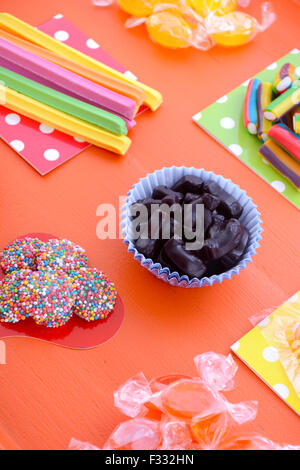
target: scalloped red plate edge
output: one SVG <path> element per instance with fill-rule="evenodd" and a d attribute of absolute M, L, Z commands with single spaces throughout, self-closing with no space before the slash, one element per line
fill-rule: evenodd
<path fill-rule="evenodd" d="M 110 316 L 105 320 L 92 322 L 87 322 L 74 315 L 65 326 L 58 328 L 48 328 L 39 326 L 30 318 L 14 324 L 0 323 L 0 339 L 11 337 L 28 337 L 44 341 L 67 348 L 76 349 L 88 349 L 96 347 L 105 343 L 114 337 L 119 330 L 124 320 L 124 307 L 120 296 L 118 295 L 114 310 Z M 37 238 L 43 241 L 47 241 L 51 238 L 59 238 L 53 235 L 42 233 L 32 233 L 16 238 L 16 240 L 23 239 L 26 237 Z M 4 272 L 0 267 L 0 281 L 4 276 Z"/>

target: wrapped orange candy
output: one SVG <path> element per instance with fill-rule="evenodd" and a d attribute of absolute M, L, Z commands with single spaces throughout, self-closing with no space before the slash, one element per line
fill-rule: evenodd
<path fill-rule="evenodd" d="M 158 421 L 151 420 L 144 418 L 134 418 L 134 419 L 123 422 L 118 426 L 107 441 L 102 450 L 154 450 L 159 447 L 162 438 Z"/>
<path fill-rule="evenodd" d="M 263 31 L 272 24 L 275 19 L 271 4 L 267 2 L 262 4 L 262 20 L 261 24 L 252 16 L 242 11 L 236 11 L 238 4 L 238 0 L 117 0 L 121 9 L 133 16 L 125 22 L 126 27 L 131 28 L 145 23 L 150 38 L 156 43 L 164 47 L 175 49 L 193 47 L 203 50 L 208 50 L 216 44 L 226 47 L 234 47 L 243 45 L 252 40 L 258 32 Z M 92 0 L 96 3 L 100 0 Z"/>
<path fill-rule="evenodd" d="M 176 49 L 179 48 L 185 48 L 190 46 L 192 40 L 193 28 L 192 24 L 187 22 L 180 13 L 174 10 L 175 11 L 163 11 L 153 14 L 147 18 L 146 23 L 147 30 L 150 37 L 153 41 L 163 46 Z"/>
<path fill-rule="evenodd" d="M 230 428 L 229 421 L 229 414 L 223 411 L 223 412 L 218 413 L 210 415 L 204 418 L 200 418 L 196 417 L 192 420 L 191 426 L 191 430 L 193 438 L 206 449 L 214 449 L 218 448 L 219 444 L 229 433 Z"/>
<path fill-rule="evenodd" d="M 190 420 L 195 416 L 208 416 L 213 413 L 221 411 L 223 408 L 222 403 L 217 395 L 203 381 L 192 379 L 193 380 L 183 379 L 172 384 L 167 388 L 161 392 L 160 405 L 163 411 L 169 415 L 176 417 L 183 420 Z"/>
<path fill-rule="evenodd" d="M 233 379 L 238 369 L 230 354 L 228 357 L 211 352 L 201 354 L 193 359 L 197 370 L 197 376 L 193 377 L 177 374 L 171 374 L 155 378 L 150 381 L 146 379 L 145 375 L 141 372 L 125 382 L 114 394 L 116 408 L 131 418 L 119 424 L 111 434 L 104 445 L 102 450 L 199 450 L 212 449 L 216 450 L 239 449 L 270 449 L 274 450 L 287 449 L 300 450 L 300 446 L 281 446 L 259 435 L 253 434 L 240 430 L 239 426 L 255 419 L 257 411 L 257 402 L 248 402 L 232 403 L 227 400 L 223 393 L 232 389 L 234 385 Z M 85 450 L 92 449 L 100 449 L 91 444 L 77 441 L 73 437 L 68 448 Z"/>
<path fill-rule="evenodd" d="M 121 9 L 130 14 L 136 17 L 144 17 L 150 15 L 153 11 L 153 9 L 155 5 L 160 0 L 118 0 L 118 3 Z"/>
<path fill-rule="evenodd" d="M 152 14 L 156 5 L 160 6 L 166 4 L 169 6 L 174 5 L 178 7 L 184 6 L 186 0 L 127 0 L 118 0 L 118 3 L 121 9 L 127 13 L 139 18 L 148 16 Z M 188 2 L 191 0 L 187 0 Z"/>
<path fill-rule="evenodd" d="M 209 13 L 217 11 L 220 15 L 228 13 L 232 11 L 237 7 L 238 1 L 236 0 L 189 0 L 190 4 L 200 16 L 205 17 L 210 14 Z"/>
<path fill-rule="evenodd" d="M 223 46 L 232 47 L 245 44 L 251 40 L 256 34 L 258 30 L 258 22 L 254 17 L 242 12 L 232 12 L 222 16 L 215 15 L 211 17 L 207 23 L 208 30 L 215 42 Z"/>

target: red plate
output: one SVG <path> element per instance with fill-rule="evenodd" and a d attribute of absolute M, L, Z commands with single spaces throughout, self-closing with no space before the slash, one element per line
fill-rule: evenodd
<path fill-rule="evenodd" d="M 13 337 L 27 337 L 34 338 L 56 344 L 57 345 L 74 349 L 89 349 L 100 345 L 111 339 L 119 331 L 124 319 L 124 310 L 122 301 L 118 295 L 115 307 L 113 312 L 107 319 L 93 322 L 88 322 L 81 319 L 75 315 L 69 320 L 65 326 L 57 328 L 49 328 L 40 326 L 35 323 L 33 319 L 29 318 L 14 324 L 8 323 L 0 322 L 0 338 Z M 22 239 L 26 237 L 37 238 L 43 241 L 47 241 L 51 238 L 58 238 L 49 234 L 33 233 L 17 238 Z M 4 278 L 4 273 L 0 267 L 0 279 Z"/>

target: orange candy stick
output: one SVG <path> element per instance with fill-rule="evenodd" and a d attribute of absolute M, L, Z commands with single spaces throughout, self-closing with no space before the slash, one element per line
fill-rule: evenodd
<path fill-rule="evenodd" d="M 113 91 L 121 94 L 130 98 L 136 102 L 138 108 L 141 106 L 145 99 L 145 94 L 143 90 L 128 83 L 126 83 L 116 78 L 112 77 L 100 72 L 95 71 L 56 54 L 40 47 L 0 29 L 0 37 L 42 58 L 50 61 L 64 68 Z"/>
<path fill-rule="evenodd" d="M 122 73 L 87 55 L 55 39 L 49 35 L 43 32 L 7 13 L 0 13 L 0 28 L 1 28 L 17 36 L 27 40 L 61 56 L 93 70 L 117 78 L 126 83 L 132 84 L 144 91 L 146 96 L 145 101 L 152 111 L 156 111 L 163 101 L 161 93 L 145 84 L 138 81 L 135 81 Z"/>

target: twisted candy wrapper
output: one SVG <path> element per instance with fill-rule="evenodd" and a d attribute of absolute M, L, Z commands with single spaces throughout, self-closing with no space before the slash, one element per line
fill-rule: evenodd
<path fill-rule="evenodd" d="M 255 419 L 257 411 L 257 401 L 234 403 L 229 402 L 223 393 L 234 388 L 234 377 L 238 369 L 231 355 L 226 357 L 212 352 L 197 355 L 194 359 L 197 372 L 197 377 L 175 374 L 158 377 L 148 381 L 142 372 L 131 378 L 114 393 L 114 399 L 116 407 L 130 418 L 117 426 L 104 445 L 103 450 L 180 450 L 233 449 L 300 449 L 294 446 L 280 446 L 262 436 L 240 431 L 239 426 Z"/>
<path fill-rule="evenodd" d="M 102 450 L 204 450 L 208 449 L 221 450 L 246 450 L 254 449 L 277 450 L 300 450 L 300 446 L 279 445 L 262 436 L 240 431 L 239 426 L 255 419 L 257 411 L 257 402 L 253 401 L 236 403 L 230 403 L 222 393 L 233 389 L 237 367 L 231 355 L 226 357 L 213 351 L 195 356 L 194 361 L 198 375 L 194 377 L 184 375 L 174 374 L 154 378 L 149 382 L 141 371 L 123 384 L 114 394 L 115 406 L 130 418 L 117 426 L 104 445 Z M 84 450 L 98 450 L 98 448 L 88 443 L 78 441 L 73 438 L 70 443 L 69 449 Z"/>
<path fill-rule="evenodd" d="M 237 7 L 245 8 L 249 6 L 251 0 L 117 0 L 120 8 L 132 16 L 124 23 L 127 28 L 135 27 L 145 23 L 150 38 L 155 42 L 165 47 L 176 49 L 189 47 L 191 46 L 201 50 L 208 50 L 216 44 L 228 47 L 243 45 L 252 40 L 259 32 L 263 32 L 275 21 L 276 17 L 270 2 L 263 2 L 261 6 L 261 24 L 257 19 L 242 11 L 236 11 Z M 115 2 L 114 0 L 91 0 L 97 6 L 106 6 Z"/>

